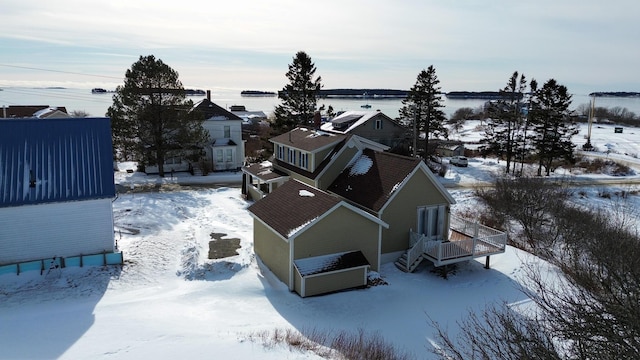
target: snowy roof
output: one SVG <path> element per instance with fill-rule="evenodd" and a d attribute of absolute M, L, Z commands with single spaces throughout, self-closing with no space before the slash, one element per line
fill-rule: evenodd
<path fill-rule="evenodd" d="M 399 186 L 413 171 L 420 164 L 421 160 L 389 153 L 365 149 L 361 154 L 353 159 L 329 187 L 328 191 L 333 192 L 347 199 L 374 211 L 379 211 L 385 204 Z"/>
<path fill-rule="evenodd" d="M 0 119 L 0 207 L 14 206 L 29 204 L 103 198 L 111 198 L 115 196 L 110 120 L 106 118 L 68 118 L 46 119 L 28 118 L 30 119 Z"/>
<path fill-rule="evenodd" d="M 329 272 L 352 268 L 370 265 L 363 253 L 360 251 L 355 251 L 351 252 L 347 252 L 325 255 L 294 260 L 294 264 L 303 277 L 316 274 Z"/>
<path fill-rule="evenodd" d="M 323 131 L 305 128 L 297 128 L 275 137 L 269 140 L 272 142 L 306 151 L 314 151 L 326 148 L 326 147 L 337 144 L 346 138 L 345 135 L 330 133 Z"/>
<path fill-rule="evenodd" d="M 236 115 L 205 98 L 194 105 L 193 109 L 197 109 L 203 113 L 206 120 L 214 121 L 218 120 L 237 120 L 242 121 L 242 119 Z"/>
<path fill-rule="evenodd" d="M 9 105 L 11 106 L 4 107 L 0 113 L 0 117 L 13 118 L 19 118 L 34 117 L 37 112 L 43 109 L 48 109 L 53 108 L 48 105 Z M 65 107 L 56 107 L 54 108 L 60 111 L 66 113 L 67 111 Z"/>
<path fill-rule="evenodd" d="M 278 170 L 274 169 L 272 163 L 268 161 L 264 161 L 262 162 L 249 165 L 242 168 L 242 171 L 253 176 L 258 178 L 263 181 L 268 182 L 272 180 L 278 179 L 289 176 L 287 174 Z"/>
<path fill-rule="evenodd" d="M 377 116 L 382 116 L 386 118 L 390 121 L 396 122 L 380 111 L 346 111 L 328 122 L 321 125 L 321 130 L 342 133 L 348 133 L 359 126 L 365 123 L 369 120 Z"/>
<path fill-rule="evenodd" d="M 249 207 L 248 210 L 270 227 L 285 238 L 289 238 L 293 236 L 306 226 L 341 202 L 338 198 L 296 180 L 289 180 L 271 193 Z"/>

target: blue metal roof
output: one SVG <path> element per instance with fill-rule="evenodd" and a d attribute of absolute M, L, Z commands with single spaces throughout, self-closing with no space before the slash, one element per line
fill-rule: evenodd
<path fill-rule="evenodd" d="M 110 198 L 115 196 L 110 118 L 73 118 L 51 119 L 21 118 L 23 119 L 0 119 L 0 207 L 16 206 L 20 205 L 104 198 Z"/>

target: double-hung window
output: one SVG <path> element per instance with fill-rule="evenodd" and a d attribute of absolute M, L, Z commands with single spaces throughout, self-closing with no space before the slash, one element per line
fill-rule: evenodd
<path fill-rule="evenodd" d="M 277 145 L 277 158 L 284 161 L 285 159 L 285 150 L 284 146 L 280 145 Z"/>
<path fill-rule="evenodd" d="M 295 165 L 296 163 L 296 153 L 295 149 L 289 148 L 288 155 L 288 162 L 291 164 Z"/>
<path fill-rule="evenodd" d="M 300 152 L 299 157 L 299 167 L 304 169 L 308 169 L 308 153 L 306 153 Z"/>

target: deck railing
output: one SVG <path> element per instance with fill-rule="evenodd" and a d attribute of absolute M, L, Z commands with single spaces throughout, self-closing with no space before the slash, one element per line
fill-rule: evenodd
<path fill-rule="evenodd" d="M 422 255 L 424 251 L 424 243 L 423 239 L 424 235 L 419 234 L 412 231 L 410 233 L 410 248 L 407 252 L 407 268 L 411 267 L 418 259 Z"/>
<path fill-rule="evenodd" d="M 444 242 L 437 240 L 429 240 L 423 235 L 415 233 L 411 230 L 410 237 L 410 242 L 412 246 L 407 253 L 408 261 L 408 265 L 413 264 L 421 255 L 420 251 L 431 258 L 437 266 L 463 261 L 478 257 L 501 253 L 505 251 L 507 238 L 506 234 L 497 230 L 459 217 L 450 216 L 450 228 L 469 237 L 468 239 Z"/>

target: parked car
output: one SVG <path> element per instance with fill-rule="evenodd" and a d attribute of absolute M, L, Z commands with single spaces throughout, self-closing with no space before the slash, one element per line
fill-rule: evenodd
<path fill-rule="evenodd" d="M 468 165 L 468 160 L 466 157 L 462 156 L 454 156 L 450 159 L 450 163 L 453 165 L 464 167 L 467 167 Z"/>

